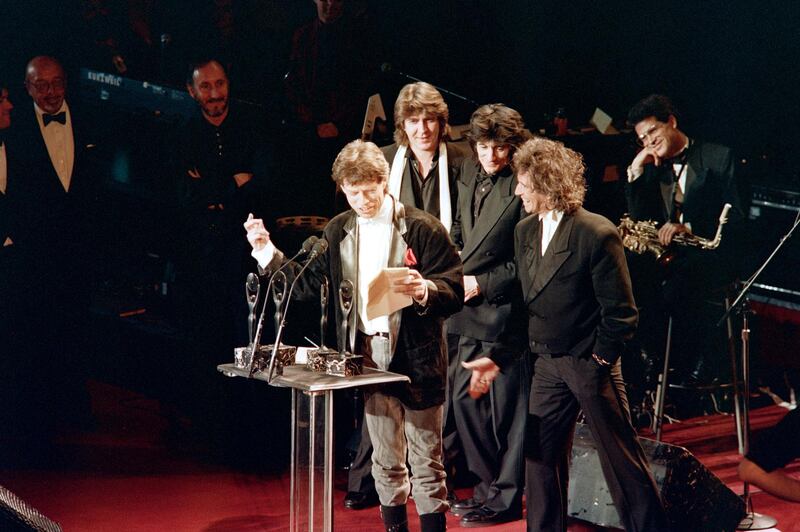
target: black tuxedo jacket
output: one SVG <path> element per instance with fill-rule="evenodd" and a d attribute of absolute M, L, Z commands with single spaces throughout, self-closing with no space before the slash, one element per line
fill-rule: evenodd
<path fill-rule="evenodd" d="M 21 252 L 32 255 L 41 252 L 43 246 L 48 246 L 48 255 L 55 261 L 84 258 L 87 251 L 95 200 L 97 192 L 96 179 L 90 174 L 88 161 L 89 151 L 94 145 L 88 142 L 79 111 L 70 105 L 75 154 L 69 191 L 65 191 L 51 162 L 32 104 L 26 109 L 19 109 L 8 143 L 9 176 L 7 192 L 14 220 L 15 242 Z M 58 268 L 70 267 L 62 262 Z"/>
<path fill-rule="evenodd" d="M 631 337 L 637 324 L 638 314 L 633 298 L 630 279 L 621 240 L 615 226 L 606 218 L 580 208 L 572 215 L 564 215 L 544 255 L 540 253 L 541 241 L 539 216 L 530 216 L 517 225 L 515 233 L 516 265 L 523 292 L 524 303 L 529 317 L 528 326 L 530 348 L 533 353 L 567 354 L 579 357 L 587 357 L 594 353 L 610 363 L 616 361 L 621 354 L 626 340 Z"/>
<path fill-rule="evenodd" d="M 696 141 L 692 143 L 687 154 L 687 173 L 683 207 L 683 217 L 684 223 L 690 222 L 693 234 L 709 239 L 713 238 L 717 229 L 719 217 L 726 202 L 733 206 L 729 214 L 729 224 L 724 227 L 722 243 L 735 240 L 744 217 L 735 176 L 735 163 L 730 149 L 720 145 Z M 673 176 L 671 165 L 667 162 L 659 166 L 648 164 L 640 177 L 628 185 L 628 202 L 629 214 L 633 220 L 654 220 L 660 225 L 669 220 L 672 208 L 672 186 L 668 184 Z M 733 239 L 725 237 L 729 233 L 733 235 Z"/>
<path fill-rule="evenodd" d="M 438 220 L 423 211 L 395 202 L 394 227 L 388 263 L 389 267 L 409 266 L 419 271 L 424 278 L 433 282 L 435 288 L 430 288 L 426 307 L 414 304 L 390 315 L 390 334 L 394 355 L 388 370 L 409 376 L 410 384 L 385 385 L 382 390 L 397 397 L 411 409 L 423 409 L 444 403 L 447 357 L 442 327 L 445 318 L 459 310 L 463 303 L 463 270 L 456 251 L 446 231 Z M 335 294 L 343 279 L 351 279 L 357 291 L 358 283 L 356 223 L 356 211 L 350 210 L 334 217 L 324 229 L 324 238 L 330 243 L 327 253 L 316 260 L 296 286 L 297 298 L 318 301 L 322 275 L 328 276 Z M 357 300 L 349 316 L 349 346 L 353 345 L 357 321 Z M 331 298 L 335 311 L 337 333 L 341 328 L 343 316 L 337 302 L 338 295 Z M 269 267 L 274 271 L 284 259 L 278 252 Z M 417 264 L 408 265 L 407 250 L 412 250 Z M 344 349 L 344 338 L 337 334 L 339 348 Z M 387 195 L 387 201 L 393 200 Z"/>
<path fill-rule="evenodd" d="M 458 193 L 458 206 L 451 231 L 452 240 L 460 251 L 465 275 L 475 275 L 481 290 L 481 294 L 467 302 L 461 312 L 452 316 L 448 322 L 448 332 L 488 341 L 511 340 L 508 336 L 524 334 L 524 317 L 512 312 L 512 301 L 520 295 L 514 258 L 513 236 L 515 226 L 525 215 L 520 198 L 513 194 L 518 180 L 508 168 L 497 176 L 496 182 L 485 200 L 478 220 L 474 219 L 473 199 L 478 182 L 480 164 L 470 158 L 463 162 L 457 183 Z M 492 358 L 502 357 L 503 352 L 492 353 Z"/>

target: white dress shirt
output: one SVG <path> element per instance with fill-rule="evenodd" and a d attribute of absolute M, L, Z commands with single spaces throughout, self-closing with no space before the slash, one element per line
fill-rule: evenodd
<path fill-rule="evenodd" d="M 73 170 L 75 149 L 70 110 L 65 100 L 58 112 L 66 112 L 66 121 L 63 125 L 54 121 L 49 122 L 47 126 L 44 125 L 43 117 L 44 111 L 34 102 L 34 108 L 41 133 L 47 148 L 50 159 L 65 191 L 69 190 Z"/>
<path fill-rule="evenodd" d="M 357 217 L 358 244 L 358 299 L 359 328 L 366 334 L 389 333 L 389 319 L 388 315 L 376 317 L 373 321 L 368 319 L 366 311 L 369 285 L 388 265 L 389 252 L 392 234 L 393 199 L 387 194 L 377 215 L 372 218 Z"/>
<path fill-rule="evenodd" d="M 541 256 L 544 256 L 548 246 L 552 239 L 563 217 L 564 212 L 556 210 L 551 210 L 539 215 L 539 219 L 542 226 Z"/>
<path fill-rule="evenodd" d="M 381 316 L 369 321 L 366 316 L 367 297 L 369 284 L 388 264 L 389 253 L 392 233 L 392 218 L 394 201 L 387 193 L 378 214 L 372 218 L 357 217 L 358 280 L 357 293 L 359 324 L 359 329 L 366 334 L 373 335 L 380 332 L 389 333 L 389 316 Z M 254 250 L 250 253 L 262 268 L 266 268 L 273 258 L 277 250 L 271 240 L 265 247 L 258 251 Z"/>

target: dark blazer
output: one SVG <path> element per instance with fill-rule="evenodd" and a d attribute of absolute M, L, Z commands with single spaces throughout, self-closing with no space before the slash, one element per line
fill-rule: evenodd
<path fill-rule="evenodd" d="M 616 361 L 623 351 L 624 341 L 630 338 L 635 330 L 638 318 L 622 243 L 615 226 L 605 218 L 581 208 L 571 215 L 564 215 L 544 255 L 540 255 L 539 216 L 531 216 L 518 223 L 515 232 L 515 244 L 517 269 L 529 318 L 528 333 L 532 353 L 568 354 L 579 357 L 587 357 L 594 353 L 610 363 Z"/>
<path fill-rule="evenodd" d="M 448 176 L 450 184 L 451 210 L 454 218 L 457 207 L 457 190 L 456 182 L 460 172 L 462 161 L 468 158 L 470 151 L 466 148 L 458 143 L 447 142 L 448 172 Z M 401 186 L 400 201 L 407 206 L 423 209 L 423 205 L 416 205 L 411 182 L 411 169 L 407 163 L 403 173 Z M 388 163 L 391 165 L 398 149 L 398 143 L 392 144 L 381 148 L 381 149 Z"/>
<path fill-rule="evenodd" d="M 389 385 L 381 388 L 383 392 L 396 396 L 410 409 L 424 409 L 444 402 L 447 361 L 447 354 L 442 328 L 444 319 L 461 309 L 464 294 L 461 263 L 445 229 L 438 220 L 423 211 L 395 202 L 394 228 L 388 264 L 389 268 L 405 266 L 407 250 L 411 249 L 417 261 L 413 267 L 426 279 L 432 281 L 435 286 L 430 288 L 426 307 L 415 304 L 390 315 L 390 333 L 394 355 L 388 370 L 409 376 L 410 384 Z M 356 212 L 350 210 L 334 217 L 325 228 L 323 237 L 329 242 L 328 251 L 315 262 L 296 287 L 297 298 L 318 301 L 320 281 L 323 275 L 327 275 L 336 291 L 343 279 L 350 279 L 358 288 L 357 271 Z M 350 315 L 349 331 L 352 345 L 356 329 L 357 301 Z M 334 303 L 337 332 L 343 319 L 339 305 Z M 284 260 L 281 254 L 277 254 L 269 266 L 274 270 Z M 344 338 L 338 337 L 339 349 L 344 348 Z M 389 195 L 387 201 L 393 201 Z"/>
<path fill-rule="evenodd" d="M 68 257 L 80 260 L 87 249 L 98 185 L 88 168 L 89 150 L 95 146 L 87 141 L 79 111 L 71 105 L 70 110 L 74 141 L 74 162 L 69 191 L 65 191 L 52 164 L 33 109 L 30 103 L 28 109 L 19 109 L 8 143 L 9 175 L 7 192 L 12 211 L 16 236 L 15 243 L 20 251 L 29 254 L 41 253 L 41 245 L 46 243 L 52 264 Z"/>
<path fill-rule="evenodd" d="M 713 238 L 717 229 L 719 217 L 726 202 L 732 205 L 728 225 L 724 228 L 722 243 L 726 242 L 725 236 L 729 231 L 735 234 L 738 230 L 744 216 L 735 177 L 735 162 L 730 149 L 716 144 L 696 141 L 691 144 L 687 157 L 687 175 L 683 206 L 683 221 L 690 223 L 694 234 L 706 238 Z M 646 165 L 643 175 L 627 186 L 629 214 L 633 220 L 653 220 L 661 224 L 669 220 L 672 207 L 672 190 L 671 182 L 673 174 L 669 162 L 657 167 L 652 164 Z"/>
<path fill-rule="evenodd" d="M 458 192 L 458 206 L 451 231 L 452 240 L 460 251 L 465 275 L 475 275 L 481 290 L 481 294 L 467 302 L 461 312 L 452 316 L 448 322 L 448 332 L 493 342 L 510 334 L 524 333 L 524 317 L 512 314 L 512 299 L 519 296 L 512 236 L 516 225 L 525 215 L 520 198 L 514 195 L 517 179 L 509 168 L 499 174 L 495 184 L 485 200 L 478 221 L 474 220 L 473 201 L 481 165 L 471 158 L 463 161 L 457 182 Z"/>

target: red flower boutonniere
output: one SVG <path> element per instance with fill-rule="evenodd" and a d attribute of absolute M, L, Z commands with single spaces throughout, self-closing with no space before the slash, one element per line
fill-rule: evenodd
<path fill-rule="evenodd" d="M 408 267 L 412 267 L 418 265 L 417 260 L 411 248 L 407 248 L 404 259 L 404 265 Z"/>

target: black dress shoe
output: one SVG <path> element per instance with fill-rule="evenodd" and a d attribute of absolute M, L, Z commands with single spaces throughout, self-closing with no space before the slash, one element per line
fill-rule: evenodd
<path fill-rule="evenodd" d="M 345 508 L 353 510 L 359 510 L 376 506 L 380 503 L 376 492 L 373 490 L 368 492 L 348 491 L 344 499 L 344 504 Z"/>
<path fill-rule="evenodd" d="M 481 507 L 482 503 L 478 501 L 473 498 L 467 498 L 456 501 L 451 504 L 451 512 L 453 515 L 460 516 Z"/>
<path fill-rule="evenodd" d="M 460 526 L 465 528 L 478 527 L 486 527 L 514 521 L 521 519 L 521 514 L 514 512 L 496 512 L 484 506 L 463 515 L 460 520 Z"/>

